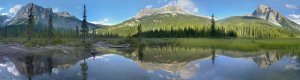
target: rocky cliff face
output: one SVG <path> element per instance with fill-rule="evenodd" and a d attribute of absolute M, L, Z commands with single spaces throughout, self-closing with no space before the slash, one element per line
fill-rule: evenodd
<path fill-rule="evenodd" d="M 266 53 L 268 54 L 264 54 L 254 57 L 253 60 L 259 67 L 260 65 L 260 68 L 267 68 L 268 67 L 279 60 L 278 55 L 279 54 L 273 53 Z"/>
<path fill-rule="evenodd" d="M 144 9 L 139 12 L 138 13 L 134 18 L 137 19 L 145 16 L 149 16 L 155 14 L 164 14 L 169 13 L 174 15 L 179 14 L 186 14 L 186 13 L 182 8 L 178 6 L 174 3 L 175 4 L 170 4 L 162 7 L 160 8 L 148 8 Z"/>
<path fill-rule="evenodd" d="M 4 15 L 0 15 L 0 26 L 5 26 L 4 23 L 5 22 L 7 22 L 9 18 L 8 16 Z"/>
<path fill-rule="evenodd" d="M 5 24 L 10 25 L 25 25 L 28 18 L 29 9 L 32 4 L 33 8 L 35 24 L 39 27 L 44 26 L 47 26 L 49 18 L 49 15 L 52 14 L 53 24 L 54 27 L 57 28 L 75 29 L 76 26 L 81 26 L 81 20 L 72 15 L 67 12 L 63 12 L 55 13 L 52 11 L 52 8 L 44 8 L 40 6 L 36 5 L 32 3 L 30 3 L 25 6 L 23 6 L 19 12 L 9 21 Z M 96 27 L 96 25 L 92 24 L 88 24 L 89 27 Z"/>
<path fill-rule="evenodd" d="M 259 6 L 252 14 L 252 16 L 256 17 L 261 18 L 270 22 L 276 25 L 280 26 L 284 28 L 296 30 L 300 31 L 300 26 L 294 22 L 290 20 L 284 16 L 282 15 L 277 11 L 273 9 L 272 8 L 265 5 L 259 5 Z"/>
<path fill-rule="evenodd" d="M 272 8 L 265 5 L 260 5 L 253 13 L 252 15 L 256 17 L 264 19 L 269 21 L 270 22 L 279 26 L 282 26 L 279 24 L 279 20 L 283 19 L 281 18 L 283 17 L 279 14 L 280 13 L 276 11 L 272 9 Z"/>

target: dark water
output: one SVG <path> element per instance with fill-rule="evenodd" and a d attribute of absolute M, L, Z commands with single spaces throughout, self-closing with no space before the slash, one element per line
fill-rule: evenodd
<path fill-rule="evenodd" d="M 53 51 L 53 53 L 32 54 L 7 56 L 0 56 L 0 80 L 26 80 L 30 79 L 35 80 L 300 80 L 300 58 L 297 56 L 290 53 L 281 53 L 274 51 L 241 52 L 237 51 L 230 51 L 214 49 L 189 48 L 167 47 L 151 48 L 147 47 L 142 48 L 124 49 L 109 49 L 97 48 L 97 53 L 86 52 L 62 53 L 58 51 Z"/>

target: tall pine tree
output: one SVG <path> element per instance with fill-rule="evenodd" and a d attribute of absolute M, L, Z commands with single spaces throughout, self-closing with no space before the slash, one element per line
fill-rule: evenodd
<path fill-rule="evenodd" d="M 16 26 L 15 31 L 15 37 L 19 37 L 19 28 L 20 27 Z"/>
<path fill-rule="evenodd" d="M 211 36 L 214 37 L 216 36 L 216 32 L 215 25 L 214 14 L 212 14 L 211 19 L 211 28 L 210 33 L 211 31 Z"/>
<path fill-rule="evenodd" d="M 137 31 L 138 40 L 141 41 L 142 33 L 142 28 L 141 24 L 138 24 L 137 29 L 138 33 Z"/>
<path fill-rule="evenodd" d="M 53 26 L 52 13 L 49 14 L 48 28 L 48 32 L 47 30 L 48 34 L 47 37 L 48 35 L 48 39 L 52 39 L 54 36 L 54 32 L 53 31 L 54 27 Z"/>
<path fill-rule="evenodd" d="M 78 38 L 80 33 L 79 28 L 79 26 L 76 26 L 76 38 Z"/>
<path fill-rule="evenodd" d="M 27 41 L 31 41 L 32 39 L 33 34 L 34 20 L 33 9 L 33 5 L 35 4 L 31 3 L 29 10 L 29 14 L 28 12 L 29 16 L 28 14 L 29 19 L 28 17 L 28 23 L 26 29 L 26 31 Z"/>
<path fill-rule="evenodd" d="M 86 12 L 86 7 L 84 4 L 83 9 L 84 7 L 83 15 L 83 19 L 81 28 L 82 30 L 81 29 L 82 35 L 83 44 L 86 45 L 86 40 L 88 36 L 88 29 L 87 22 L 86 18 L 87 18 L 86 14 L 87 10 Z"/>
<path fill-rule="evenodd" d="M 4 29 L 3 33 L 3 37 L 6 37 L 4 38 L 8 37 L 8 29 L 7 25 L 2 29 Z"/>
<path fill-rule="evenodd" d="M 92 31 L 92 35 L 93 39 L 96 39 L 96 28 L 93 28 Z"/>

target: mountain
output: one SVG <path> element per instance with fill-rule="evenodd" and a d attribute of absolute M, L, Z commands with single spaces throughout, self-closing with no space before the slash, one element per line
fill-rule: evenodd
<path fill-rule="evenodd" d="M 230 28 L 234 26 L 241 26 L 239 27 L 247 26 L 251 26 L 251 25 L 260 27 L 261 26 L 268 27 L 279 27 L 279 26 L 269 22 L 263 19 L 255 17 L 249 16 L 234 16 L 230 17 L 223 19 L 217 21 L 218 24 L 219 22 L 219 25 L 225 26 L 229 26 L 226 28 Z M 257 25 L 261 25 L 259 26 Z"/>
<path fill-rule="evenodd" d="M 273 9 L 272 8 L 265 5 L 259 5 L 259 6 L 252 14 L 252 16 L 256 17 L 261 18 L 270 22 L 281 27 L 286 28 L 291 30 L 295 30 L 300 31 L 300 25 L 299 25 L 296 23 L 290 20 L 286 17 L 281 14 L 277 11 Z"/>
<path fill-rule="evenodd" d="M 4 22 L 8 21 L 9 17 L 5 15 L 0 15 L 0 26 L 5 26 L 4 23 Z"/>
<path fill-rule="evenodd" d="M 253 58 L 253 61 L 258 65 L 259 65 L 260 68 L 266 68 L 277 62 L 279 59 L 279 58 L 278 54 L 274 53 L 270 53 L 268 54 L 262 54 Z"/>
<path fill-rule="evenodd" d="M 296 31 L 300 31 L 300 29 L 299 25 L 292 21 L 287 18 L 281 14 L 277 11 L 265 5 L 259 5 L 257 9 L 250 15 L 246 16 L 233 16 L 228 18 L 222 19 L 217 22 L 221 26 L 227 27 L 225 28 L 227 29 L 236 31 L 238 36 L 257 37 L 267 35 L 271 35 L 281 37 L 287 37 L 292 36 L 295 34 L 292 32 Z"/>
<path fill-rule="evenodd" d="M 169 4 L 167 5 L 166 5 L 160 8 L 148 8 L 144 9 L 139 12 L 138 13 L 136 16 L 133 17 L 136 19 L 141 18 L 145 16 L 148 16 L 156 14 L 165 14 L 167 13 L 175 15 L 178 14 L 188 14 L 184 11 L 185 10 L 175 4 Z"/>
<path fill-rule="evenodd" d="M 205 26 L 209 25 L 210 21 L 210 19 L 209 18 L 193 15 L 186 12 L 180 7 L 176 5 L 178 4 L 168 4 L 168 5 L 158 8 L 146 8 L 142 10 L 139 11 L 134 17 L 119 24 L 118 24 L 108 27 L 96 30 L 99 32 L 103 34 L 117 34 L 121 36 L 124 36 L 133 35 L 137 32 L 137 28 L 136 30 L 138 24 L 142 24 L 143 28 L 142 27 L 143 31 L 156 30 L 171 30 L 171 28 L 174 29 L 182 29 L 186 27 Z"/>
<path fill-rule="evenodd" d="M 266 36 L 273 37 L 290 37 L 294 35 L 295 34 L 291 31 L 287 29 L 281 27 L 266 20 L 259 18 L 251 16 L 234 16 L 232 17 L 231 17 L 219 20 L 218 22 L 217 20 L 217 26 L 222 26 L 226 28 L 226 30 L 230 30 L 235 31 L 238 36 L 241 37 L 262 37 Z"/>
<path fill-rule="evenodd" d="M 62 12 L 54 13 L 52 9 L 53 8 L 44 8 L 41 6 L 36 5 L 32 3 L 30 3 L 25 6 L 22 7 L 19 11 L 11 20 L 4 24 L 10 25 L 8 26 L 20 25 L 24 25 L 28 24 L 26 22 L 28 18 L 29 9 L 32 5 L 33 7 L 34 17 L 35 17 L 34 19 L 36 26 L 41 26 L 43 27 L 48 25 L 49 15 L 52 14 L 53 20 L 53 26 L 56 28 L 73 29 L 75 29 L 76 26 L 81 26 L 81 20 L 80 20 L 74 16 L 67 12 Z M 89 23 L 88 26 L 94 28 L 98 27 L 97 26 L 93 24 Z"/>
<path fill-rule="evenodd" d="M 155 14 L 147 16 L 142 17 L 137 19 L 133 18 L 129 20 L 123 22 L 119 24 L 109 27 L 101 29 L 98 29 L 98 32 L 100 32 L 103 34 L 109 33 L 113 34 L 117 34 L 121 36 L 123 36 L 134 35 L 137 31 L 137 26 L 138 24 L 142 24 L 143 28 L 142 29 L 143 31 L 158 30 L 169 30 L 173 29 L 175 30 L 182 29 L 186 27 L 208 26 L 210 22 L 210 19 L 202 17 L 192 15 L 188 14 L 177 14 L 175 15 L 170 13 L 166 13 L 164 14 Z"/>
<path fill-rule="evenodd" d="M 177 30 L 182 30 L 186 28 L 190 28 L 197 31 L 209 31 L 210 26 L 211 22 L 211 19 L 201 16 L 197 16 L 186 12 L 182 8 L 175 5 L 167 5 L 160 8 L 147 8 L 139 11 L 137 15 L 130 19 L 123 22 L 119 24 L 108 27 L 101 29 L 97 30 L 104 35 L 109 34 L 109 35 L 114 34 L 121 36 L 133 35 L 137 33 L 137 25 L 140 24 L 142 25 L 142 31 L 144 32 L 156 30 L 162 30 L 166 31 Z M 261 5 L 258 9 L 254 11 L 252 15 L 248 16 L 235 16 L 219 20 L 216 21 L 216 29 L 223 29 L 227 31 L 232 31 L 236 33 L 238 37 L 290 37 L 295 35 L 294 31 L 298 31 L 297 24 L 291 21 L 284 16 L 280 14 L 276 11 L 268 7 Z"/>

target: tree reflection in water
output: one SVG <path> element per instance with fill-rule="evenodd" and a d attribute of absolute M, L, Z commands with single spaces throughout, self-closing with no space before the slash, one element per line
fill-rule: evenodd
<path fill-rule="evenodd" d="M 96 56 L 98 52 L 97 52 L 94 50 L 93 49 L 90 53 L 92 56 L 95 61 Z"/>
<path fill-rule="evenodd" d="M 88 76 L 87 72 L 88 68 L 87 63 L 85 58 L 83 61 L 84 62 L 80 64 L 81 66 L 82 76 L 82 80 L 87 80 L 87 74 Z"/>
<path fill-rule="evenodd" d="M 33 68 L 34 64 L 33 66 L 33 60 L 34 56 L 30 55 L 27 55 L 25 58 L 26 63 L 25 61 L 26 67 L 26 71 L 28 79 L 28 80 L 32 80 L 32 78 L 34 74 L 33 70 L 34 72 Z"/>
<path fill-rule="evenodd" d="M 294 78 L 299 78 L 297 77 L 292 77 L 298 73 L 296 70 L 299 70 L 298 63 L 300 59 L 293 56 L 295 55 L 282 54 L 276 51 L 254 52 L 244 52 L 213 49 L 192 48 L 188 47 L 175 47 L 171 46 L 167 47 L 148 47 L 145 45 L 140 44 L 132 49 L 126 50 L 120 49 L 120 51 L 126 51 L 131 52 L 134 54 L 127 56 L 129 54 L 118 54 L 106 56 L 101 55 L 102 51 L 97 52 L 94 48 L 81 48 L 77 50 L 75 54 L 66 54 L 52 53 L 49 55 L 26 54 L 15 57 L 7 57 L 11 59 L 20 73 L 23 78 L 30 80 L 48 80 L 48 75 L 50 80 L 69 80 L 80 79 L 84 80 L 93 79 L 106 79 L 106 80 L 118 78 L 126 79 L 128 78 L 119 77 L 110 74 L 122 74 L 135 73 L 128 76 L 132 78 L 140 78 L 149 75 L 140 73 L 140 71 L 146 71 L 158 80 L 160 79 L 160 73 L 164 76 L 171 77 L 176 79 L 180 79 L 187 74 L 194 74 L 190 77 L 197 79 L 202 78 L 207 76 L 200 76 L 205 74 L 206 70 L 215 71 L 217 76 L 225 74 L 230 74 L 241 76 L 237 78 L 245 79 L 248 78 L 248 75 L 241 74 L 237 71 L 243 71 L 245 66 L 248 70 L 244 70 L 254 77 L 253 79 L 259 79 L 262 77 L 260 75 L 256 75 L 248 71 L 253 71 L 255 72 L 260 71 L 266 74 L 273 74 L 276 70 L 280 70 L 284 72 L 277 74 L 279 75 L 288 73 L 292 75 L 291 77 Z M 285 64 L 291 61 L 285 61 L 286 59 L 290 59 L 298 62 Z M 112 69 L 117 69 L 114 71 L 109 71 Z M 226 66 L 235 66 L 234 68 Z M 91 61 L 92 57 L 95 61 Z M 100 54 L 101 56 L 97 57 L 95 57 Z M 133 71 L 138 70 L 137 73 Z M 110 65 L 104 65 L 106 64 L 112 64 Z M 189 73 L 193 71 L 195 73 Z M 288 72 L 293 70 L 293 72 Z M 101 74 L 99 77 L 99 72 Z M 227 75 L 223 77 L 228 77 Z M 130 61 L 134 60 L 135 62 Z"/>
<path fill-rule="evenodd" d="M 82 80 L 87 80 L 87 76 L 89 74 L 87 72 L 88 68 L 86 60 L 86 57 L 90 54 L 94 54 L 91 48 L 85 48 L 83 51 L 84 55 L 83 53 L 84 58 L 82 63 L 80 63 L 82 75 Z"/>
<path fill-rule="evenodd" d="M 212 55 L 211 60 L 212 58 L 212 64 L 216 64 L 215 63 L 216 54 L 215 49 L 212 49 Z"/>
<path fill-rule="evenodd" d="M 53 60 L 52 56 L 48 56 L 47 60 L 48 62 L 48 70 L 49 78 L 51 76 L 53 67 Z"/>
<path fill-rule="evenodd" d="M 141 61 L 139 62 L 143 62 L 144 55 L 143 50 L 144 52 L 145 46 L 142 44 L 141 43 L 138 47 L 138 59 Z"/>

